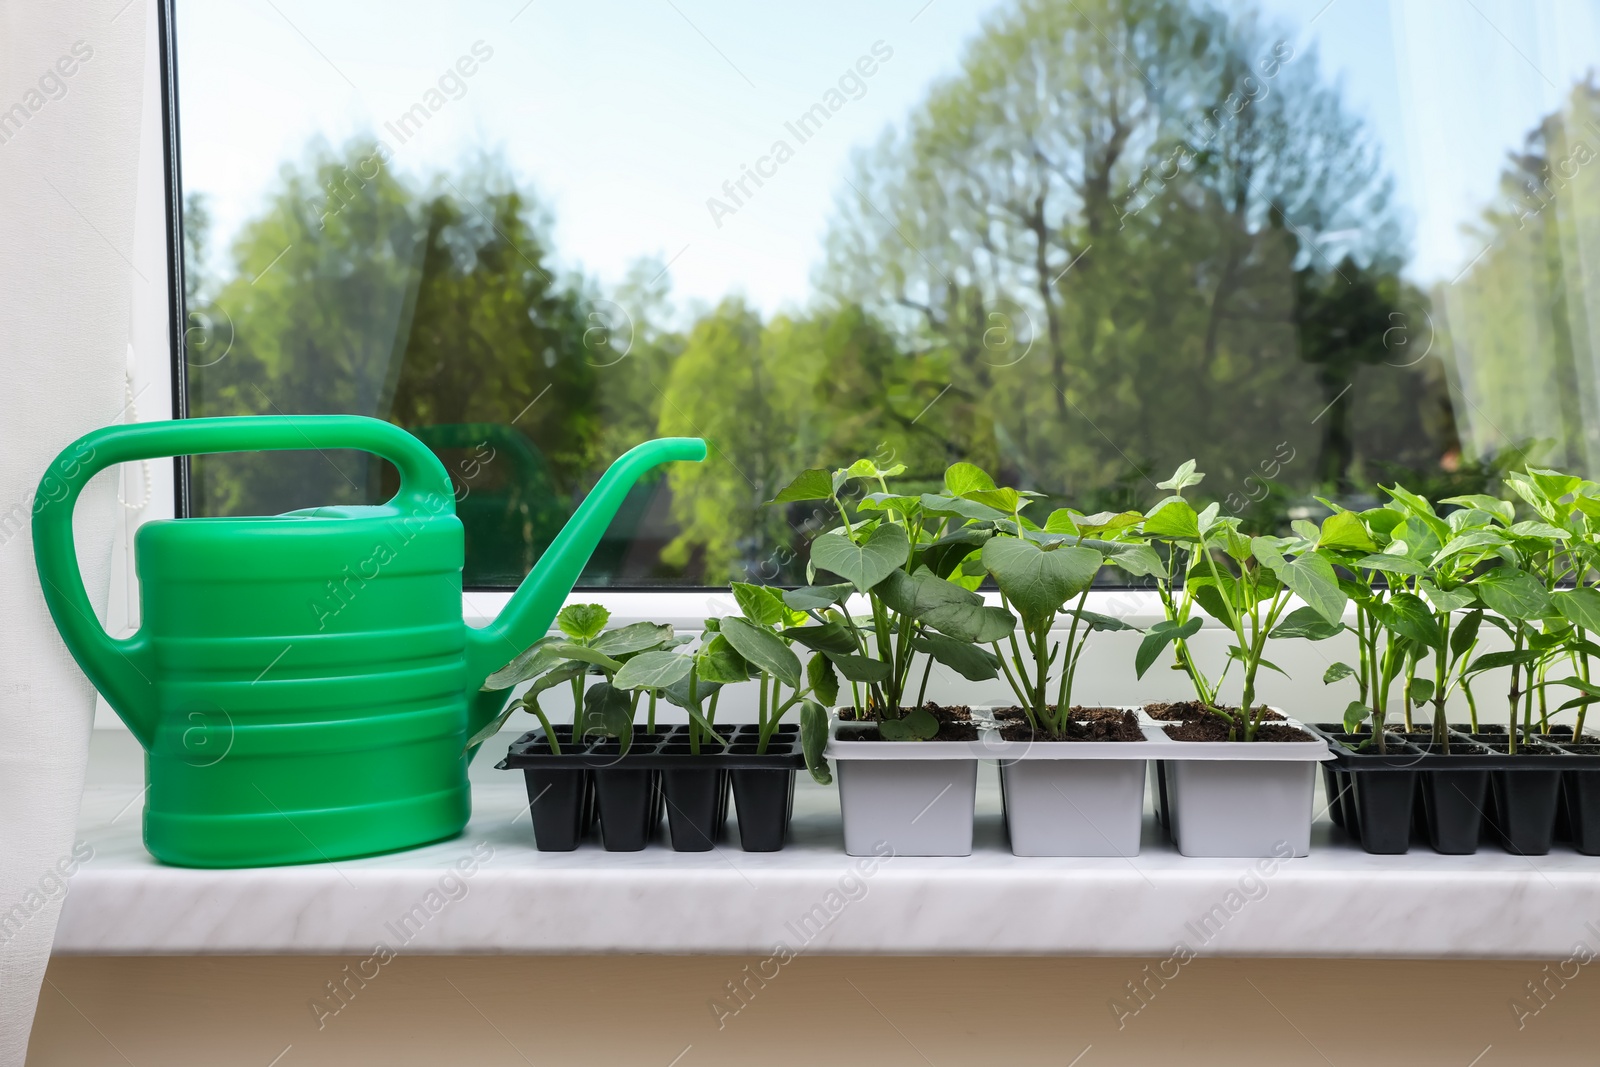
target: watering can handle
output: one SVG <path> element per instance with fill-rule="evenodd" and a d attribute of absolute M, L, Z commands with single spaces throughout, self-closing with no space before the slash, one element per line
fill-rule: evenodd
<path fill-rule="evenodd" d="M 151 650 L 143 631 L 125 639 L 113 639 L 101 627 L 89 602 L 77 560 L 71 525 L 76 499 L 91 477 L 102 469 L 128 461 L 222 452 L 314 449 L 359 449 L 391 461 L 400 473 L 400 488 L 391 505 L 431 515 L 454 502 L 449 476 L 438 459 L 412 435 L 382 420 L 346 415 L 188 419 L 106 427 L 83 436 L 62 452 L 46 471 L 35 497 L 33 523 L 35 557 L 44 598 L 63 640 L 93 684 L 147 747 L 152 738 L 156 709 Z"/>

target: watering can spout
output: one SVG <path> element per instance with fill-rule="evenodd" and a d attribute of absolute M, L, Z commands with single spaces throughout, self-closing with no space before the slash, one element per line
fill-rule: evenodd
<path fill-rule="evenodd" d="M 663 438 L 640 444 L 615 461 L 577 510 L 495 620 L 481 629 L 468 629 L 467 679 L 473 691 L 479 689 L 490 674 L 512 660 L 529 645 L 545 635 L 629 491 L 644 474 L 662 464 L 674 461 L 703 461 L 706 455 L 706 442 L 697 438 Z M 474 731 L 493 716 L 504 703 L 504 691 L 473 700 Z"/>

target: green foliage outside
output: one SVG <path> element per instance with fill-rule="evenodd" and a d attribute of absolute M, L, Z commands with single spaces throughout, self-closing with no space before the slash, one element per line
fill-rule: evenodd
<path fill-rule="evenodd" d="M 1568 109 L 1545 123 L 1505 179 L 1545 181 L 1547 209 L 1484 215 L 1488 253 L 1456 291 L 1429 297 L 1399 275 L 1408 252 L 1383 160 L 1310 51 L 1299 52 L 1258 18 L 1190 0 L 1019 0 L 985 24 L 954 73 L 854 162 L 840 191 L 810 307 L 766 318 L 735 295 L 690 317 L 672 305 L 664 263 L 643 261 L 611 292 L 559 263 L 542 202 L 491 154 L 420 183 L 399 178 L 366 140 L 310 146 L 303 160 L 286 163 L 269 202 L 226 251 L 226 277 L 209 279 L 205 201 L 187 204 L 189 409 L 193 415 L 354 412 L 433 432 L 469 524 L 469 585 L 514 583 L 611 459 L 651 435 L 704 435 L 713 447 L 706 464 L 680 466 L 637 492 L 585 577 L 586 584 L 804 583 L 808 545 L 836 512 L 829 501 L 762 508 L 793 472 L 868 454 L 882 469 L 902 464 L 901 492 L 939 491 L 948 465 L 968 460 L 1058 505 L 1118 513 L 1148 499 L 1155 477 L 1193 455 L 1210 474 L 1204 493 L 1256 530 L 1286 532 L 1291 521 L 1328 515 L 1319 495 L 1370 508 L 1380 477 L 1444 495 L 1493 491 L 1505 473 L 1551 449 L 1585 471 L 1596 467 L 1600 405 L 1578 371 L 1589 339 L 1578 300 L 1556 307 L 1527 298 L 1519 280 L 1559 289 L 1595 202 L 1577 143 L 1595 135 L 1596 90 L 1579 86 Z M 394 488 L 383 465 L 354 454 L 201 457 L 192 464 L 195 513 L 236 514 L 378 500 Z M 1539 388 L 1560 401 L 1557 420 L 1533 401 Z M 516 442 L 468 439 L 492 423 Z"/>

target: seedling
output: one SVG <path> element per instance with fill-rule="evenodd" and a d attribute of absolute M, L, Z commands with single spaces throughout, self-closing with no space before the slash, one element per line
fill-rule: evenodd
<path fill-rule="evenodd" d="M 484 683 L 484 691 L 501 690 L 530 681 L 528 689 L 466 743 L 469 749 L 487 740 L 500 730 L 513 712 L 525 708 L 539 719 L 552 753 L 561 754 L 561 745 L 538 699 L 545 691 L 565 684 L 570 686 L 575 710 L 574 740 L 597 734 L 618 739 L 624 752 L 631 743 L 633 723 L 638 706 L 638 693 L 630 698 L 612 685 L 616 673 L 635 657 L 675 646 L 679 641 L 671 625 L 641 622 L 606 630 L 611 615 L 605 607 L 592 604 L 568 604 L 555 619 L 560 633 L 537 641 Z M 600 675 L 602 680 L 584 689 L 589 675 Z M 651 718 L 653 726 L 654 700 L 652 695 Z"/>
<path fill-rule="evenodd" d="M 934 659 L 974 681 L 997 677 L 999 661 L 981 646 L 1007 638 L 1017 621 L 1007 609 L 987 606 L 980 595 L 951 578 L 993 533 L 969 528 L 969 521 L 1008 520 L 1014 512 L 1016 491 L 972 484 L 960 495 L 891 493 L 887 480 L 905 472 L 900 464 L 884 470 L 865 458 L 834 472 L 814 468 L 803 472 L 770 502 L 827 501 L 837 510 L 838 525 L 813 539 L 808 574 L 829 573 L 845 580 L 838 584 L 809 586 L 781 594 L 785 607 L 805 614 L 812 624 L 784 628 L 784 636 L 815 651 L 806 672 L 818 694 L 838 685 L 836 674 L 849 682 L 855 717 L 877 721 L 885 740 L 930 740 L 938 733 L 939 721 L 925 705 L 928 672 Z M 841 499 L 841 490 L 853 480 L 877 487 L 858 502 L 853 520 Z M 906 704 L 915 652 L 929 656 L 914 705 Z M 866 598 L 869 614 L 854 616 L 844 605 L 853 593 Z M 953 470 L 959 482 L 970 465 L 959 464 Z"/>
<path fill-rule="evenodd" d="M 1322 532 L 1306 523 L 1293 538 L 1245 536 L 1236 517 L 1222 517 L 1216 502 L 1197 513 L 1181 493 L 1204 479 L 1190 459 L 1159 487 L 1172 491 L 1146 514 L 1141 529 L 1144 537 L 1165 549 L 1164 565 L 1155 576 L 1167 617 L 1149 631 L 1136 656 L 1136 672 L 1142 677 L 1168 643 L 1175 644 L 1176 666 L 1190 676 L 1200 705 L 1229 723 L 1228 740 L 1255 741 L 1267 708 L 1256 704 L 1258 671 L 1263 667 L 1285 673 L 1264 656 L 1271 636 L 1325 639 L 1343 631 L 1342 614 L 1347 598 L 1327 557 L 1317 551 Z M 1195 607 L 1228 626 L 1235 640 L 1223 670 L 1215 682 L 1209 679 L 1193 657 L 1187 643 L 1202 626 Z M 1237 707 L 1224 706 L 1218 698 L 1229 669 L 1237 662 L 1242 669 L 1241 699 Z M 1292 595 L 1304 599 L 1306 607 L 1287 612 Z M 1181 600 L 1174 589 L 1176 576 L 1183 576 Z"/>

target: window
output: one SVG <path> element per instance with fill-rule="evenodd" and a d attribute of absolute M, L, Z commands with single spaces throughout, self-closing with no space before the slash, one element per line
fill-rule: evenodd
<path fill-rule="evenodd" d="M 468 586 L 514 586 L 610 460 L 645 437 L 688 433 L 712 441 L 708 463 L 674 468 L 635 491 L 581 584 L 644 587 L 802 581 L 812 515 L 762 504 L 800 468 L 890 455 L 930 485 L 957 458 L 1086 510 L 1148 506 L 1169 470 L 1196 456 L 1212 499 L 1266 527 L 1322 513 L 1318 497 L 1371 502 L 1382 480 L 1436 495 L 1489 489 L 1506 467 L 1532 462 L 1600 472 L 1600 82 L 1600 10 L 1591 5 L 1361 0 L 950 0 L 755 6 L 722 0 L 551 5 L 505 0 L 445 4 L 217 0 L 174 5 L 183 207 L 186 396 L 189 415 L 358 412 L 413 430 L 450 468 L 468 538 Z M 192 512 L 233 515 L 383 498 L 393 474 L 361 455 L 202 456 L 189 466 Z"/>

